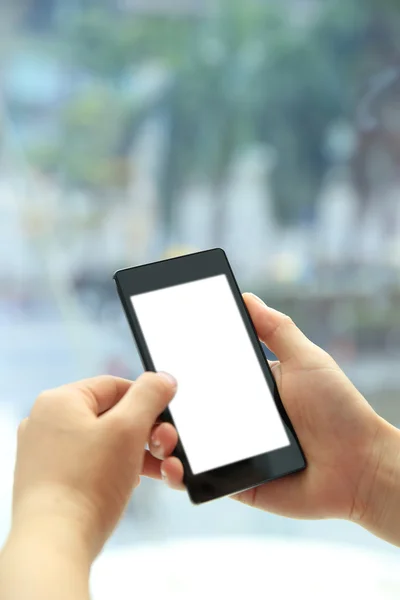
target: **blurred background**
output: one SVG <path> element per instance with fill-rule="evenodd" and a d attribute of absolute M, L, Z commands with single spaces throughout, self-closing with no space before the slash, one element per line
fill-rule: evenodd
<path fill-rule="evenodd" d="M 15 429 L 40 390 L 103 372 L 135 378 L 142 369 L 114 289 L 112 274 L 118 268 L 214 246 L 225 247 L 241 285 L 292 316 L 314 341 L 330 351 L 380 414 L 400 426 L 400 8 L 397 0 L 34 0 L 1 1 L 0 8 L 0 439 L 1 449 L 0 535 L 4 538 L 8 527 Z M 261 514 L 226 500 L 195 510 L 185 497 L 146 480 L 134 498 L 127 515 L 101 561 L 112 560 L 112 553 L 136 553 L 141 549 L 180 544 L 207 559 L 210 550 L 229 540 L 287 544 L 297 553 L 316 543 L 337 554 L 326 562 L 344 566 L 339 544 L 348 544 L 355 557 L 371 551 L 388 566 L 396 551 L 354 526 L 339 522 L 304 523 Z M 182 591 L 182 568 L 171 584 L 176 599 Z M 121 558 L 107 573 L 113 579 Z"/>

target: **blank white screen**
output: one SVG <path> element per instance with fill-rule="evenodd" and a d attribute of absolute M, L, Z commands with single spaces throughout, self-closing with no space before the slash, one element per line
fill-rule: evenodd
<path fill-rule="evenodd" d="M 134 296 L 131 299 L 156 370 L 171 373 L 178 380 L 178 391 L 170 406 L 171 412 L 193 473 L 198 474 L 289 445 L 288 438 L 228 282 L 225 274 Z"/>

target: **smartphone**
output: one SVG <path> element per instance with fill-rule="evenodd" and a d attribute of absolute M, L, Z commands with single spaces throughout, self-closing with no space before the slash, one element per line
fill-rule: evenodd
<path fill-rule="evenodd" d="M 303 470 L 306 466 L 306 461 L 295 432 L 282 404 L 274 379 L 225 253 L 219 248 L 118 271 L 114 276 L 120 298 L 146 371 L 169 371 L 177 380 L 179 390 L 161 419 L 176 426 L 179 439 L 175 454 L 183 463 L 185 485 L 192 503 L 199 504 L 246 490 L 272 480 Z"/>

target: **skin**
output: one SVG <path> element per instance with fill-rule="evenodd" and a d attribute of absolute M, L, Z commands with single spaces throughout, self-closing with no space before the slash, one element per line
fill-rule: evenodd
<path fill-rule="evenodd" d="M 308 461 L 308 467 L 304 472 L 269 483 L 237 495 L 235 499 L 259 509 L 289 517 L 305 519 L 340 518 L 356 522 L 390 542 L 400 545 L 400 512 L 395 509 L 400 496 L 400 466 L 395 469 L 393 465 L 400 465 L 400 432 L 379 417 L 330 356 L 306 338 L 289 317 L 267 307 L 259 298 L 247 293 L 244 298 L 260 338 L 280 360 L 270 364 L 283 402 L 300 440 Z M 183 489 L 183 466 L 177 458 L 171 456 L 178 439 L 177 433 L 172 425 L 164 423 L 155 426 L 149 441 L 150 450 L 145 459 L 144 474 L 156 478 L 161 476 L 173 489 Z"/>
<path fill-rule="evenodd" d="M 176 381 L 168 375 L 146 373 L 134 383 L 111 377 L 102 377 L 73 384 L 40 394 L 28 419 L 20 425 L 14 490 L 12 527 L 8 540 L 0 556 L 0 600 L 89 600 L 89 568 L 116 526 L 142 473 L 150 477 L 163 478 L 173 487 L 182 488 L 183 469 L 181 463 L 170 455 L 177 442 L 176 430 L 167 424 L 154 425 L 176 391 Z M 261 509 L 296 518 L 340 518 L 353 520 L 393 544 L 400 544 L 400 432 L 377 415 L 346 377 L 330 356 L 312 344 L 286 316 L 266 307 L 255 297 L 246 294 L 245 299 L 260 337 L 280 360 L 272 366 L 284 404 L 295 427 L 309 462 L 307 471 L 259 487 L 239 495 L 235 499 Z M 150 453 L 144 450 L 149 439 Z"/>
<path fill-rule="evenodd" d="M 89 600 L 89 575 L 91 564 L 111 534 L 124 511 L 133 489 L 138 485 L 148 435 L 159 414 L 163 411 L 175 393 L 176 382 L 167 376 L 147 373 L 134 383 L 111 377 L 102 377 L 69 385 L 43 393 L 37 400 L 29 418 L 20 425 L 14 489 L 12 526 L 10 535 L 0 559 L 0 600 L 13 600 L 20 598 L 26 600 Z"/>

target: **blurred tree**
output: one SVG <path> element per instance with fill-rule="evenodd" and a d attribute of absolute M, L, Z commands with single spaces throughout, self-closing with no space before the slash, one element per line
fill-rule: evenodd
<path fill-rule="evenodd" d="M 312 218 L 321 187 L 332 161 L 325 150 L 328 131 L 334 122 L 345 118 L 349 124 L 353 122 L 361 91 L 370 76 L 398 59 L 400 23 L 396 0 L 385 0 L 384 6 L 376 0 L 354 0 L 344 3 L 339 0 L 329 0 L 319 7 L 318 17 L 302 28 L 291 24 L 282 4 L 248 3 L 227 2 L 218 18 L 195 27 L 186 50 L 186 61 L 177 66 L 171 62 L 175 75 L 175 86 L 165 101 L 170 127 L 170 141 L 161 188 L 165 199 L 166 217 L 171 222 L 174 204 L 187 177 L 196 174 L 212 182 L 216 207 L 214 241 L 220 241 L 226 203 L 223 190 L 228 170 L 235 155 L 245 143 L 256 141 L 271 144 L 277 149 L 278 161 L 272 176 L 276 216 L 284 223 Z"/>
<path fill-rule="evenodd" d="M 75 71 L 91 75 L 89 88 L 75 96 L 62 114 L 61 135 L 58 147 L 44 147 L 36 151 L 37 160 L 54 168 L 61 164 L 64 177 L 73 184 L 93 186 L 100 189 L 124 184 L 125 159 L 142 123 L 153 111 L 163 115 L 167 126 L 167 144 L 159 183 L 165 222 L 170 229 L 185 185 L 195 179 L 210 182 L 215 200 L 214 241 L 220 244 L 228 199 L 223 192 L 231 164 L 243 147 L 254 142 L 272 144 L 277 151 L 278 161 L 272 176 L 276 215 L 284 223 L 312 217 L 320 189 L 331 160 L 325 151 L 326 136 L 333 122 L 344 118 L 351 124 L 371 76 L 399 63 L 400 39 L 400 17 L 396 0 L 323 0 L 308 23 L 301 27 L 290 20 L 285 3 L 245 2 L 225 0 L 212 15 L 195 18 L 140 17 L 97 8 L 80 11 L 79 17 L 61 24 L 63 39 L 68 42 L 70 63 Z M 155 60 L 171 74 L 171 82 L 156 103 L 126 101 L 125 89 L 132 69 Z"/>
<path fill-rule="evenodd" d="M 107 197 L 110 190 L 125 186 L 128 178 L 127 167 L 123 160 L 119 160 L 115 151 L 118 141 L 123 133 L 126 107 L 120 96 L 103 85 L 97 84 L 74 96 L 61 112 L 60 116 L 61 130 L 56 138 L 34 146 L 30 153 L 31 160 L 45 171 L 55 174 L 62 179 L 66 188 L 73 187 L 86 188 L 95 191 L 98 198 Z"/>
<path fill-rule="evenodd" d="M 283 26 L 270 40 L 268 51 L 258 76 L 265 90 L 260 95 L 261 102 L 256 112 L 261 138 L 271 141 L 278 151 L 279 160 L 273 178 L 277 214 L 284 221 L 295 221 L 305 214 L 312 216 L 314 207 L 331 160 L 324 150 L 328 128 L 336 121 L 345 118 L 349 124 L 353 123 L 357 107 L 371 76 L 382 71 L 389 65 L 399 64 L 400 43 L 398 33 L 400 29 L 400 15 L 396 1 L 386 0 L 383 4 L 377 0 L 354 0 L 344 3 L 339 0 L 327 0 L 319 9 L 318 17 L 312 25 L 300 31 Z M 363 203 L 363 196 L 360 192 L 360 202 Z"/>
<path fill-rule="evenodd" d="M 278 21 L 276 8 L 254 3 L 244 4 L 235 0 L 224 4 L 224 9 L 218 17 L 199 21 L 192 25 L 192 30 L 184 57 L 176 62 L 177 52 L 170 56 L 170 64 L 174 74 L 174 81 L 162 108 L 168 124 L 168 147 L 160 184 L 164 200 L 165 220 L 171 227 L 176 203 L 181 197 L 182 189 L 190 179 L 203 181 L 210 185 L 214 201 L 213 241 L 216 245 L 223 243 L 228 201 L 225 190 L 228 173 L 233 161 L 243 148 L 256 140 L 254 117 L 254 111 L 257 107 L 257 93 L 254 80 L 260 54 L 265 46 L 269 30 L 273 30 Z"/>
<path fill-rule="evenodd" d="M 49 28 L 53 21 L 57 0 L 28 0 L 23 21 L 25 26 L 34 30 L 43 30 Z"/>
<path fill-rule="evenodd" d="M 258 135 L 261 141 L 269 142 L 276 148 L 278 157 L 277 165 L 272 174 L 272 188 L 274 192 L 276 216 L 283 222 L 295 222 L 305 216 L 312 216 L 313 211 L 324 176 L 328 167 L 328 158 L 324 153 L 324 143 L 329 125 L 342 114 L 342 101 L 340 83 L 328 58 L 322 53 L 309 31 L 305 31 L 296 36 L 286 27 L 270 41 L 270 46 L 257 74 L 257 78 L 261 87 L 259 100 L 255 113 Z"/>
<path fill-rule="evenodd" d="M 98 77 L 102 77 L 117 84 L 124 80 L 129 70 L 147 60 L 155 59 L 164 61 L 164 53 L 178 63 L 189 43 L 192 20 L 187 18 L 171 19 L 159 16 L 145 17 L 119 11 L 106 10 L 98 6 L 81 12 L 77 12 L 64 24 L 64 32 L 71 54 L 70 58 L 75 65 Z"/>
<path fill-rule="evenodd" d="M 316 34 L 317 43 L 322 50 L 336 66 L 336 76 L 341 84 L 342 111 L 348 118 L 353 120 L 357 138 L 355 153 L 351 162 L 353 177 L 359 199 L 361 214 L 365 211 L 370 201 L 376 179 L 376 170 L 380 171 L 378 178 L 386 178 L 386 185 L 390 185 L 390 169 L 400 170 L 400 136 L 393 119 L 384 118 L 400 101 L 400 13 L 397 0 L 354 0 L 345 4 L 331 1 L 319 24 Z M 376 165 L 380 158 L 382 165 Z"/>
<path fill-rule="evenodd" d="M 128 156 L 134 139 L 143 122 L 154 109 L 153 102 L 148 103 L 146 97 L 139 101 L 130 87 L 135 87 L 135 69 L 156 54 L 156 47 L 165 48 L 167 39 L 180 39 L 179 48 L 186 42 L 178 36 L 188 30 L 183 23 L 169 24 L 162 19 L 147 20 L 125 15 L 117 11 L 109 11 L 98 7 L 72 13 L 60 27 L 61 42 L 59 49 L 68 65 L 68 76 L 71 86 L 68 100 L 57 114 L 58 134 L 51 139 L 35 145 L 30 151 L 31 160 L 40 168 L 61 177 L 67 187 L 84 187 L 96 192 L 96 197 L 107 197 L 110 190 L 125 188 L 129 178 Z"/>

